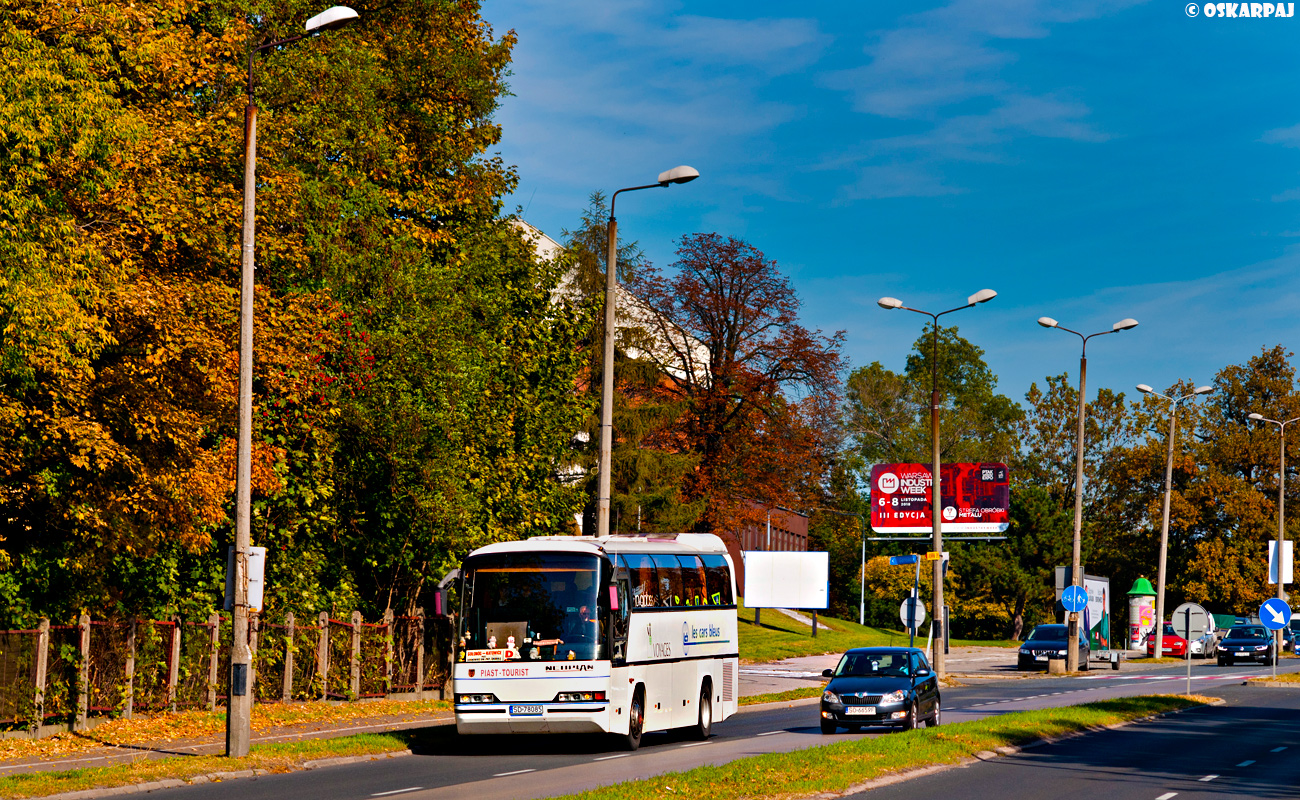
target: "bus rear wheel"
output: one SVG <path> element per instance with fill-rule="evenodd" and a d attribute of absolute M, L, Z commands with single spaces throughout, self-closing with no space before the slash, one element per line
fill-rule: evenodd
<path fill-rule="evenodd" d="M 642 738 L 644 723 L 644 695 L 642 687 L 638 687 L 635 691 L 629 710 L 629 733 L 619 738 L 625 750 L 634 751 L 638 749 Z"/>
<path fill-rule="evenodd" d="M 702 688 L 700 697 L 697 723 L 691 730 L 693 737 L 702 741 L 707 739 L 711 736 L 712 713 L 711 687 L 706 683 Z"/>

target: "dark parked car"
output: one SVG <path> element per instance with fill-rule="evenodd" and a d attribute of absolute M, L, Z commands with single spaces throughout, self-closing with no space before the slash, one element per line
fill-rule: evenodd
<path fill-rule="evenodd" d="M 1228 665 L 1238 660 L 1248 660 L 1266 664 L 1271 663 L 1273 656 L 1273 634 L 1261 625 L 1244 625 L 1233 627 L 1221 641 L 1219 645 L 1217 662 L 1221 666 Z"/>
<path fill-rule="evenodd" d="M 929 726 L 938 726 L 941 720 L 940 695 L 937 679 L 922 650 L 915 648 L 887 647 L 849 649 L 842 657 L 834 670 L 824 670 L 823 676 L 831 679 L 825 688 L 820 705 L 822 733 L 834 733 L 838 727 L 857 729 L 867 726 L 891 726 L 911 731 L 922 720 Z"/>
<path fill-rule="evenodd" d="M 1018 669 L 1022 670 L 1038 668 L 1046 669 L 1050 661 L 1067 657 L 1068 626 L 1064 624 L 1046 624 L 1036 626 L 1019 649 L 1018 658 Z M 1078 641 L 1079 655 L 1079 665 L 1081 670 L 1088 670 L 1088 659 L 1090 652 L 1090 646 L 1087 640 L 1081 636 Z"/>

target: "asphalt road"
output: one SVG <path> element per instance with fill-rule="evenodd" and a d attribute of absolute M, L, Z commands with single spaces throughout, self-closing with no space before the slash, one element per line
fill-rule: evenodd
<path fill-rule="evenodd" d="M 1047 798 L 1105 798 L 1109 800 L 1191 800 L 1198 798 L 1294 798 L 1300 795 L 1300 695 L 1292 690 L 1234 686 L 1216 688 L 1225 705 L 1196 708 L 1179 714 L 1032 749 L 1014 755 L 928 775 L 855 795 L 873 800 L 918 800 L 922 798 L 960 797 L 964 800 L 991 800 Z"/>
<path fill-rule="evenodd" d="M 200 800 L 237 797 L 241 800 L 284 800 L 291 797 L 318 800 L 359 800 L 377 797 L 407 797 L 428 800 L 469 797 L 478 800 L 531 800 L 707 764 L 718 764 L 751 755 L 811 747 L 852 736 L 889 734 L 863 733 L 819 734 L 815 701 L 752 707 L 715 726 L 709 742 L 694 742 L 669 734 L 647 734 L 638 753 L 614 750 L 607 739 L 559 736 L 521 737 L 459 737 L 449 728 L 439 730 L 425 752 L 409 757 L 326 767 L 309 771 L 151 792 L 151 797 Z M 1136 672 L 1094 671 L 1085 675 L 1009 681 L 994 680 L 944 690 L 944 724 L 1010 712 L 1067 705 L 1120 696 L 1185 691 L 1183 666 Z M 1245 677 L 1267 674 L 1266 668 L 1219 668 L 1212 663 L 1193 665 L 1192 692 L 1222 695 L 1244 691 L 1269 693 L 1261 697 L 1292 695 L 1286 690 L 1244 689 L 1239 685 Z M 1281 671 L 1300 670 L 1300 663 L 1284 662 Z M 1142 763 L 1136 751 L 1129 751 L 1129 764 Z M 998 797 L 1029 797 L 1014 790 Z M 1218 736 L 1203 737 L 1212 743 Z"/>

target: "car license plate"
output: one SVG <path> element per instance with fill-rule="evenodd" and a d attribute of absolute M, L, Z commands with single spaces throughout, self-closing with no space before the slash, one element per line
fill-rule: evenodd
<path fill-rule="evenodd" d="M 1040 655 L 1036 656 L 1036 661 L 1047 661 L 1049 660 L 1049 656 L 1045 655 Z"/>
<path fill-rule="evenodd" d="M 875 715 L 877 709 L 873 706 L 847 706 L 845 711 L 846 715 Z"/>
<path fill-rule="evenodd" d="M 540 705 L 511 705 L 509 711 L 512 716 L 537 716 L 543 714 L 543 707 Z"/>

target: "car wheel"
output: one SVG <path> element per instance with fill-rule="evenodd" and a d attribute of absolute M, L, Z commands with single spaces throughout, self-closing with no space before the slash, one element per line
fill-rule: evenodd
<path fill-rule="evenodd" d="M 1217 665 L 1221 667 L 1228 665 L 1228 661 L 1221 656 L 1217 658 Z"/>
<path fill-rule="evenodd" d="M 699 701 L 699 709 L 697 723 L 692 729 L 692 736 L 701 741 L 706 740 L 710 737 L 712 720 L 711 693 L 710 687 L 706 684 L 702 689 Z"/>
<path fill-rule="evenodd" d="M 834 722 L 823 719 L 820 723 L 821 734 L 835 734 L 838 726 Z"/>
<path fill-rule="evenodd" d="M 941 709 L 936 703 L 936 707 L 934 713 L 927 722 L 927 728 L 938 727 L 941 725 Z"/>
<path fill-rule="evenodd" d="M 642 688 L 638 688 L 635 692 L 632 702 L 629 708 L 629 732 L 621 738 L 625 750 L 634 751 L 638 749 L 642 739 L 644 720 L 644 696 Z"/>
<path fill-rule="evenodd" d="M 1088 671 L 1090 667 L 1087 655 L 1082 653 L 1080 656 L 1080 667 L 1081 671 Z"/>
<path fill-rule="evenodd" d="M 916 705 L 914 702 L 909 708 L 902 727 L 902 731 L 909 731 L 914 730 L 917 726 L 917 716 Z"/>

